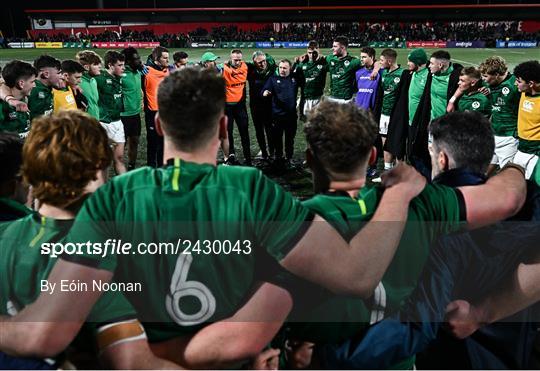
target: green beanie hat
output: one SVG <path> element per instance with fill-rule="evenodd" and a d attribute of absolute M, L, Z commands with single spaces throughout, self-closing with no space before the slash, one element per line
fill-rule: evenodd
<path fill-rule="evenodd" d="M 412 50 L 408 56 L 408 60 L 418 65 L 426 64 L 428 60 L 427 55 L 424 49 L 423 48 L 420 48 Z"/>

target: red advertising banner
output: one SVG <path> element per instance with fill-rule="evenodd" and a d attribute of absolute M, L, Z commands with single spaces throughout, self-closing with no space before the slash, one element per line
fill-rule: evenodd
<path fill-rule="evenodd" d="M 161 45 L 160 44 L 159 42 L 92 42 L 92 47 L 97 48 L 125 48 L 129 47 L 140 48 L 153 48 Z"/>
<path fill-rule="evenodd" d="M 447 46 L 447 42 L 443 41 L 414 41 L 412 42 L 407 42 L 407 48 L 446 48 Z"/>

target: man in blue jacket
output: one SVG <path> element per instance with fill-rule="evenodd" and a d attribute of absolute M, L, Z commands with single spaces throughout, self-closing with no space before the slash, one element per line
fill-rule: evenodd
<path fill-rule="evenodd" d="M 293 155 L 294 145 L 294 139 L 297 128 L 297 123 L 296 102 L 298 90 L 298 82 L 296 77 L 291 75 L 291 69 L 292 65 L 290 60 L 284 59 L 280 61 L 278 68 L 279 72 L 279 76 L 272 76 L 268 79 L 263 88 L 262 97 L 272 97 L 272 123 L 273 139 L 275 147 L 275 158 L 278 164 L 281 164 L 283 160 L 283 136 L 285 133 L 285 154 L 286 164 L 290 163 Z"/>

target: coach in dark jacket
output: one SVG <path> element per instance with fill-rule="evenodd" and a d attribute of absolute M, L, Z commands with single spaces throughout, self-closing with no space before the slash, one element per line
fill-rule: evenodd
<path fill-rule="evenodd" d="M 252 58 L 253 63 L 247 63 L 248 68 L 247 79 L 249 84 L 250 98 L 250 106 L 252 118 L 255 129 L 257 141 L 259 145 L 263 159 L 267 159 L 274 154 L 274 147 L 272 137 L 272 124 L 271 103 L 269 100 L 262 97 L 263 87 L 270 76 L 275 75 L 277 67 L 274 60 L 270 55 L 260 51 L 254 51 Z"/>
<path fill-rule="evenodd" d="M 445 114 L 447 105 L 450 99 L 458 87 L 459 78 L 463 65 L 450 63 L 450 53 L 441 50 L 432 54 L 429 67 L 431 72 L 428 76 L 423 94 L 409 130 L 407 154 L 413 166 L 429 179 L 431 178 L 431 162 L 428 150 L 428 128 L 430 121 Z M 446 96 L 441 97 L 440 92 L 445 90 Z"/>
<path fill-rule="evenodd" d="M 297 128 L 297 122 L 296 101 L 298 90 L 298 81 L 296 77 L 290 74 L 292 65 L 290 61 L 285 59 L 280 62 L 278 67 L 279 71 L 279 76 L 270 76 L 264 87 L 262 93 L 263 97 L 271 97 L 272 101 L 272 127 L 275 150 L 275 159 L 282 159 L 283 155 L 283 136 L 285 133 L 285 155 L 287 160 L 291 160 L 293 155 L 294 143 L 294 139 Z"/>

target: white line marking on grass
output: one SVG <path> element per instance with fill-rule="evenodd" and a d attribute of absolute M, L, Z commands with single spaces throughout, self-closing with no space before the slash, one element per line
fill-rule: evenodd
<path fill-rule="evenodd" d="M 523 52 L 520 52 L 510 51 L 508 52 L 514 54 L 518 54 L 523 55 L 527 53 Z"/>
<path fill-rule="evenodd" d="M 492 51 L 496 52 L 494 51 L 497 51 L 497 49 L 485 48 L 484 49 L 485 50 Z"/>
<path fill-rule="evenodd" d="M 462 60 L 454 58 L 451 59 L 458 62 L 469 64 L 467 65 L 476 65 L 476 63 L 474 63 L 467 61 Z"/>

